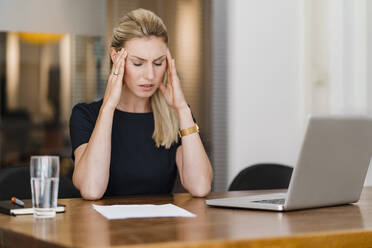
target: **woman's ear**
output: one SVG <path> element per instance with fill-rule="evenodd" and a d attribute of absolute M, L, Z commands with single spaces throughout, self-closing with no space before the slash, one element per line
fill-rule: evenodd
<path fill-rule="evenodd" d="M 114 64 L 114 60 L 117 54 L 116 50 L 114 49 L 116 48 L 111 47 L 110 50 L 110 54 L 111 60 Z"/>

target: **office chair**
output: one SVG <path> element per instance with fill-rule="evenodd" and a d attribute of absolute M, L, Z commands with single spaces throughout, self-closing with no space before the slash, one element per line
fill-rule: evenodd
<path fill-rule="evenodd" d="M 1 168 L 0 171 L 0 200 L 8 200 L 14 196 L 20 199 L 31 199 L 30 169 L 30 166 L 9 166 L 11 167 Z M 64 176 L 60 175 L 59 182 L 58 198 L 77 198 L 81 197 L 79 192 L 74 186 L 71 180 Z"/>
<path fill-rule="evenodd" d="M 283 189 L 288 188 L 290 181 L 293 169 L 292 167 L 284 165 L 272 163 L 267 163 L 263 164 L 257 164 L 247 167 L 240 172 L 234 179 L 231 184 L 228 190 L 230 191 L 245 190 L 250 190 L 273 189 Z"/>

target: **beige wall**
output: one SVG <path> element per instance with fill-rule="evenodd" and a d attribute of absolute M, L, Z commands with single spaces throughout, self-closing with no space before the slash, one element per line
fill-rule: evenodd
<path fill-rule="evenodd" d="M 40 0 L 14 0 L 10 1 L 0 1 L 0 31 L 19 31 L 40 32 L 71 33 L 83 35 L 104 35 L 105 31 L 106 7 L 106 2 L 103 0 L 54 0 L 50 1 Z"/>

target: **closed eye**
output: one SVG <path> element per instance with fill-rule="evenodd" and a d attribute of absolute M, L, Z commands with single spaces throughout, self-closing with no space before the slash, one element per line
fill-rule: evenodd
<path fill-rule="evenodd" d="M 154 61 L 154 64 L 157 66 L 161 66 L 165 60 L 164 59 L 160 59 L 162 60 Z"/>
<path fill-rule="evenodd" d="M 133 63 L 133 65 L 138 66 L 138 67 L 142 65 L 142 63 Z"/>

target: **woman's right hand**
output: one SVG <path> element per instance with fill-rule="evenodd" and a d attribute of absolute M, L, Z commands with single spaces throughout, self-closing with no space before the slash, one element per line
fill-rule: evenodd
<path fill-rule="evenodd" d="M 119 103 L 120 100 L 123 83 L 124 70 L 125 66 L 125 62 L 127 55 L 127 51 L 123 48 L 118 52 L 114 51 L 111 53 L 111 57 L 113 61 L 113 64 L 106 88 L 103 103 L 103 107 L 107 107 L 113 110 L 115 110 L 115 109 Z"/>

